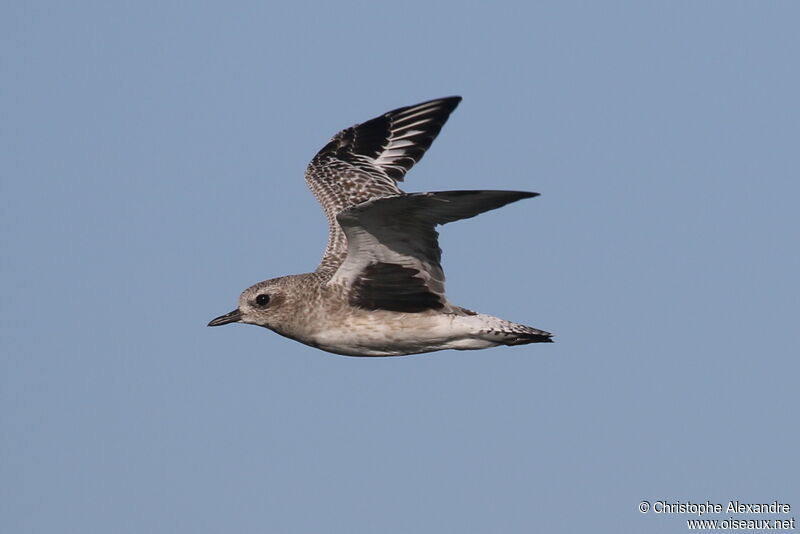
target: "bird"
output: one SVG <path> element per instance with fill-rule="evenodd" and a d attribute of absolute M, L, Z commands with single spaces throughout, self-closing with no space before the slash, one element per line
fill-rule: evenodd
<path fill-rule="evenodd" d="M 437 226 L 474 216 L 519 200 L 534 197 L 539 193 L 521 191 L 473 190 L 404 193 L 398 186 L 409 170 L 422 158 L 462 98 L 450 96 L 399 108 L 338 132 L 312 159 L 305 172 L 305 181 L 325 211 L 329 228 L 328 241 L 321 261 L 314 272 L 279 277 L 257 283 L 242 292 L 236 309 L 209 321 L 208 326 L 242 323 L 265 327 L 285 337 L 334 354 L 363 357 L 412 355 L 448 349 L 471 350 L 553 341 L 551 333 L 455 305 L 446 297 Z"/>

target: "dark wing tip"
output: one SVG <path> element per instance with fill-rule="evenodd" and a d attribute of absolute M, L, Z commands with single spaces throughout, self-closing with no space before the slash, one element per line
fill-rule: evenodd
<path fill-rule="evenodd" d="M 420 195 L 422 196 L 445 195 L 453 197 L 479 196 L 484 195 L 492 195 L 510 197 L 516 200 L 527 198 L 532 198 L 540 195 L 540 193 L 535 192 L 508 190 L 457 190 L 453 191 L 431 192 L 415 193 L 411 193 L 408 195 Z"/>
<path fill-rule="evenodd" d="M 401 107 L 387 112 L 382 116 L 392 117 L 400 115 L 411 110 L 418 110 L 429 109 L 429 111 L 439 110 L 437 112 L 445 115 L 445 121 L 447 116 L 454 111 L 462 100 L 461 96 L 454 95 L 454 96 L 443 97 L 422 102 L 413 105 Z"/>
<path fill-rule="evenodd" d="M 341 131 L 318 153 L 315 159 L 326 156 L 333 156 L 340 160 L 359 165 L 364 165 L 364 157 L 394 181 L 402 181 L 406 173 L 421 159 L 461 100 L 461 96 L 449 96 L 395 109 L 379 116 Z"/>

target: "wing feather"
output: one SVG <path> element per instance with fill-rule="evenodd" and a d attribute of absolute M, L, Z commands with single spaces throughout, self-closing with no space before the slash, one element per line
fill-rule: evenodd
<path fill-rule="evenodd" d="M 339 132 L 331 140 L 311 161 L 306 171 L 306 182 L 322 206 L 329 223 L 329 237 L 324 256 L 316 271 L 332 274 L 344 260 L 346 249 L 345 236 L 336 218 L 341 211 L 372 199 L 403 194 L 396 183 L 403 180 L 406 173 L 422 158 L 461 99 L 457 96 L 433 100 L 415 105 L 397 109 Z"/>
<path fill-rule="evenodd" d="M 447 191 L 443 192 L 404 194 L 370 200 L 342 211 L 337 218 L 346 235 L 347 245 L 346 258 L 329 283 L 342 285 L 351 289 L 357 300 L 367 294 L 364 307 L 370 308 L 374 302 L 386 303 L 396 299 L 399 306 L 404 306 L 403 295 L 410 293 L 412 302 L 407 306 L 419 311 L 433 307 L 437 303 L 445 305 L 444 286 L 445 277 L 440 263 L 441 255 L 435 226 L 471 217 L 521 199 L 533 197 L 538 193 L 511 191 Z M 381 308 L 396 310 L 385 305 Z"/>

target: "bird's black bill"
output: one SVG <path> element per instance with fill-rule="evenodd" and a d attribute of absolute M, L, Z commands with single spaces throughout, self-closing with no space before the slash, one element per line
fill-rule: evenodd
<path fill-rule="evenodd" d="M 218 326 L 236 322 L 240 321 L 242 317 L 242 314 L 239 308 L 224 315 L 218 317 L 209 322 L 207 326 Z"/>

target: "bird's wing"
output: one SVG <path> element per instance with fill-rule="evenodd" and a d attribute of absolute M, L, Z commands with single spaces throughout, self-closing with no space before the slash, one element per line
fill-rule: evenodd
<path fill-rule="evenodd" d="M 403 180 L 407 171 L 422 158 L 461 99 L 457 96 L 434 100 L 394 110 L 368 121 L 343 130 L 335 135 L 327 145 L 320 150 L 307 167 L 305 178 L 308 185 L 322 206 L 329 223 L 329 237 L 325 253 L 317 271 L 332 274 L 344 259 L 346 251 L 346 241 L 336 217 L 342 210 L 355 206 L 371 199 L 402 194 L 396 183 Z"/>
<path fill-rule="evenodd" d="M 441 309 L 449 306 L 444 295 L 444 274 L 440 264 L 441 251 L 435 226 L 471 217 L 521 199 L 536 196 L 537 193 L 511 191 L 448 191 L 442 192 L 403 194 L 372 199 L 341 211 L 337 218 L 347 237 L 347 256 L 328 284 L 345 286 L 352 304 L 366 309 L 381 309 L 406 312 L 419 312 L 428 309 Z"/>

